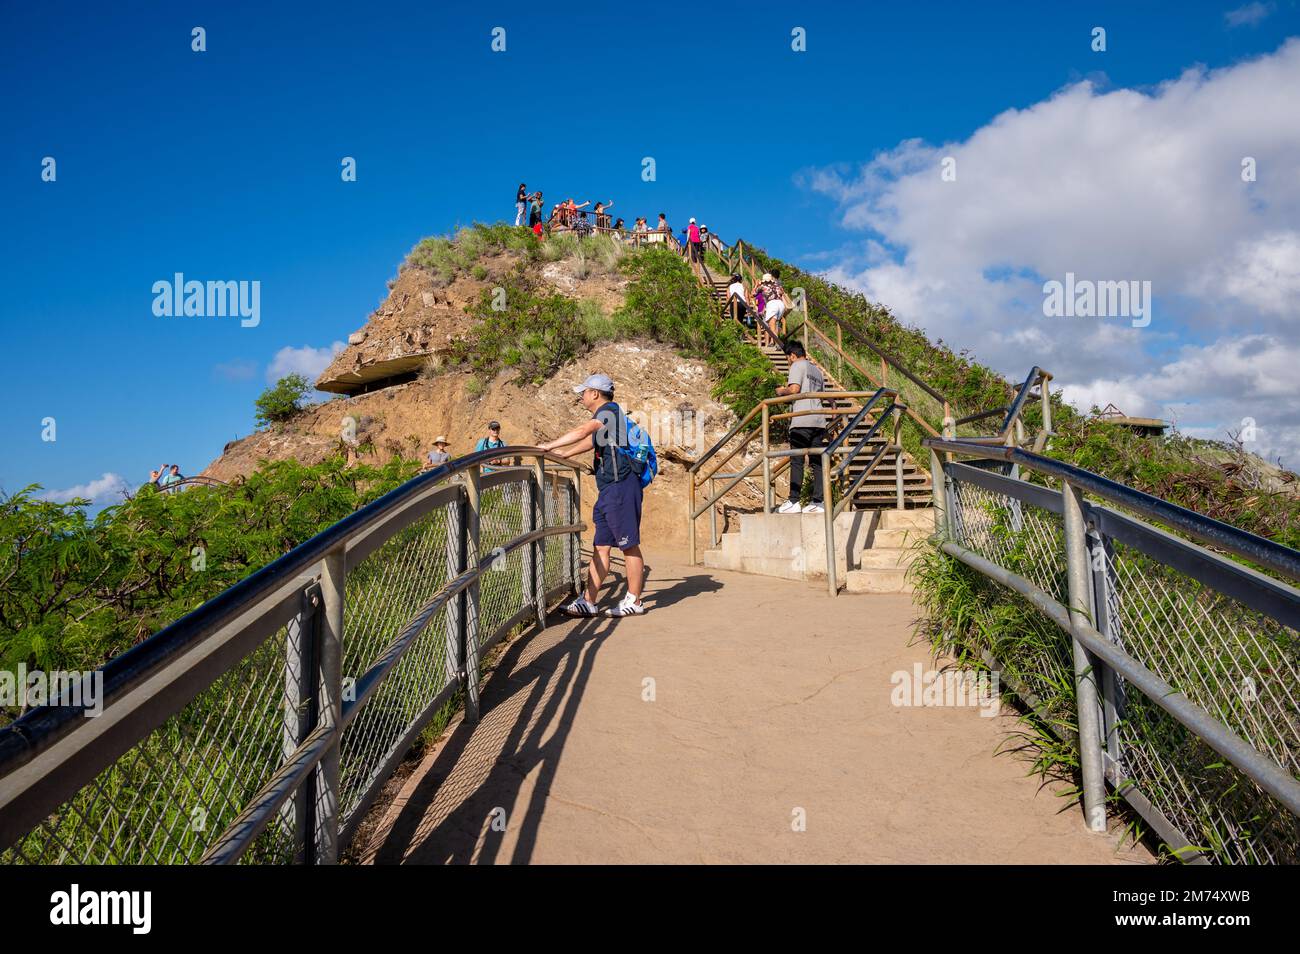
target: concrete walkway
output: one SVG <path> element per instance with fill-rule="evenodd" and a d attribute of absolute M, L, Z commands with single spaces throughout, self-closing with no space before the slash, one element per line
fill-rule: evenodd
<path fill-rule="evenodd" d="M 977 708 L 894 707 L 892 673 L 933 667 L 925 645 L 913 643 L 910 624 L 916 614 L 909 595 L 826 596 L 823 586 L 701 568 L 651 557 L 646 616 L 623 620 L 561 621 L 508 645 L 483 689 L 483 716 L 476 728 L 457 722 L 405 783 L 370 839 L 365 860 L 381 863 L 1146 863 L 1147 851 L 1119 846 L 1119 837 L 1086 833 L 1079 807 L 1040 782 L 1022 756 L 994 753 L 1018 726 L 1013 716 L 981 717 Z"/>

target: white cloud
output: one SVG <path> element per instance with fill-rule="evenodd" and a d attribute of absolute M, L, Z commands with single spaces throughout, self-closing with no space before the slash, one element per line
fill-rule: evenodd
<path fill-rule="evenodd" d="M 274 383 L 284 376 L 295 372 L 301 374 L 310 382 L 314 381 L 344 347 L 342 341 L 336 341 L 327 347 L 314 348 L 308 345 L 298 348 L 287 346 L 282 348 L 276 353 L 266 371 L 266 380 L 270 383 Z"/>
<path fill-rule="evenodd" d="M 257 363 L 248 359 L 236 359 L 229 362 L 218 363 L 213 369 L 214 376 L 230 381 L 237 381 L 250 380 L 255 376 L 257 369 Z"/>
<path fill-rule="evenodd" d="M 129 488 L 124 478 L 116 473 L 106 472 L 99 478 L 84 484 L 60 490 L 49 490 L 39 495 L 40 499 L 61 503 L 66 503 L 78 498 L 87 499 L 95 506 L 100 506 L 121 503 Z"/>
<path fill-rule="evenodd" d="M 1300 291 L 1300 111 L 1294 108 L 1295 90 L 1300 89 L 1300 40 L 1291 40 L 1273 54 L 1213 72 L 1197 67 L 1150 90 L 1099 91 L 1089 82 L 1076 83 L 1027 108 L 1007 110 L 963 141 L 933 146 L 911 139 L 859 166 L 808 170 L 802 184 L 837 201 L 843 227 L 864 233 L 859 254 L 841 254 L 825 273 L 888 305 L 896 315 L 1018 379 L 1037 362 L 1086 404 L 1113 401 L 1131 413 L 1151 412 L 1212 428 L 1253 417 L 1274 438 L 1273 453 L 1300 451 L 1300 434 L 1286 423 L 1300 416 L 1300 386 L 1286 368 L 1296 366 Z M 1071 272 L 1080 279 L 1151 281 L 1154 317 L 1148 328 L 1133 328 L 1127 319 L 1044 318 L 1042 284 Z M 956 161 L 956 181 L 940 178 L 945 156 Z M 1256 182 L 1242 181 L 1244 158 L 1254 159 Z"/>
<path fill-rule="evenodd" d="M 1241 26 L 1256 26 L 1274 11 L 1274 3 L 1264 3 L 1256 0 L 1241 7 L 1225 12 L 1224 17 L 1226 23 L 1229 28 L 1235 28 Z"/>

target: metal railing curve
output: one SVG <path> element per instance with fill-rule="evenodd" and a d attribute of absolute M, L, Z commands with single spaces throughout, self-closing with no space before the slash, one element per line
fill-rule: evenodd
<path fill-rule="evenodd" d="M 91 674 L 102 681 L 97 703 L 69 692 L 0 729 L 0 863 L 334 862 L 397 764 L 435 714 L 463 694 L 467 719 L 477 719 L 480 658 L 512 628 L 531 621 L 544 627 L 548 604 L 580 585 L 580 474 L 588 465 L 525 445 L 472 453 L 427 471 L 329 527 Z M 483 467 L 502 457 L 525 461 L 524 466 Z"/>
<path fill-rule="evenodd" d="M 927 439 L 935 481 L 936 548 L 1027 601 L 1044 625 L 1020 621 L 1012 633 L 998 623 L 1009 607 L 999 590 L 978 591 L 962 609 L 964 622 L 943 624 L 949 651 L 974 651 L 1078 754 L 1086 820 L 1093 830 L 1105 830 L 1108 802 L 1123 798 L 1155 831 L 1177 857 L 1194 862 L 1296 863 L 1300 858 L 1300 591 L 1288 581 L 1300 580 L 1300 553 L 1075 466 L 1015 447 L 1000 447 L 967 440 Z M 952 460 L 942 463 L 939 456 L 996 461 L 1059 483 L 1059 489 Z"/>

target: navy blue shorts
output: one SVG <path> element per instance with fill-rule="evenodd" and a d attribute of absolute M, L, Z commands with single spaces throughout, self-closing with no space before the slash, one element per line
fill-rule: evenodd
<path fill-rule="evenodd" d="M 639 479 L 634 476 L 606 486 L 601 490 L 593 509 L 594 535 L 593 545 L 617 547 L 623 549 L 639 545 L 639 531 L 643 494 Z"/>

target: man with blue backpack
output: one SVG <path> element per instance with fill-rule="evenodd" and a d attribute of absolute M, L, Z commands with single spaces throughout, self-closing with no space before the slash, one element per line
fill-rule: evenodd
<path fill-rule="evenodd" d="M 643 491 L 657 475 L 657 458 L 649 438 L 640 427 L 628 419 L 624 410 L 613 400 L 614 384 L 606 374 L 591 374 L 583 384 L 573 389 L 592 418 L 550 443 L 540 445 L 542 449 L 570 457 L 592 448 L 598 496 L 593 508 L 594 539 L 585 593 L 562 608 L 568 616 L 593 617 L 602 615 L 596 604 L 600 586 L 609 569 L 611 548 L 618 547 L 624 556 L 628 591 L 622 601 L 602 614 L 608 617 L 639 615 L 647 611 L 640 600 L 644 576 L 644 563 L 639 544 Z"/>

